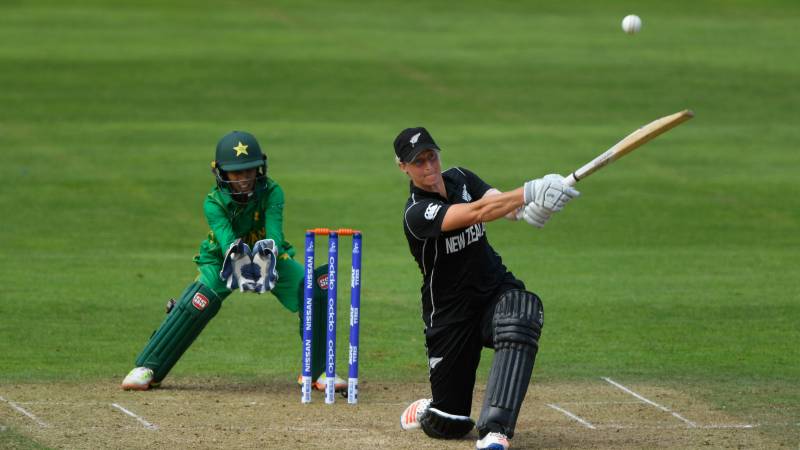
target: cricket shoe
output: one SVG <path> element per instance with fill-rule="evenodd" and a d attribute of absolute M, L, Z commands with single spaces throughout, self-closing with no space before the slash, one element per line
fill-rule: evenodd
<path fill-rule="evenodd" d="M 421 428 L 420 420 L 423 415 L 430 405 L 432 399 L 419 399 L 410 404 L 401 415 L 400 420 L 400 425 L 403 430 L 411 430 Z"/>
<path fill-rule="evenodd" d="M 128 375 L 124 379 L 121 386 L 123 390 L 145 390 L 150 389 L 151 385 L 155 386 L 159 383 L 153 383 L 153 379 L 154 373 L 152 369 L 145 367 L 136 367 L 130 371 Z"/>
<path fill-rule="evenodd" d="M 489 432 L 484 438 L 477 441 L 476 444 L 476 448 L 479 450 L 508 450 L 510 445 L 507 436 L 501 433 L 495 432 Z"/>
<path fill-rule="evenodd" d="M 324 372 L 316 381 L 311 383 L 312 389 L 325 392 L 327 382 L 327 378 Z M 334 388 L 335 392 L 342 392 L 348 390 L 348 382 L 336 375 L 334 379 Z M 298 384 L 302 386 L 302 374 L 298 378 Z"/>

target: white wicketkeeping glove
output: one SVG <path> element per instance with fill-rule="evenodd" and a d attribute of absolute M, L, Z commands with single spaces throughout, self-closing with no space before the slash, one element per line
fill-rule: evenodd
<path fill-rule="evenodd" d="M 252 262 L 249 246 L 240 239 L 237 239 L 228 249 L 223 260 L 222 268 L 219 274 L 221 280 L 225 281 L 227 288 L 233 290 L 238 288 L 242 291 L 249 290 L 245 287 L 252 283 L 256 280 L 250 280 L 246 269 Z"/>
<path fill-rule="evenodd" d="M 271 291 L 275 286 L 278 279 L 278 274 L 276 270 L 277 255 L 277 251 L 274 240 L 270 239 L 265 239 L 256 242 L 253 248 L 252 257 L 254 265 L 258 266 L 258 277 L 255 283 L 254 291 L 258 293 L 263 293 Z"/>

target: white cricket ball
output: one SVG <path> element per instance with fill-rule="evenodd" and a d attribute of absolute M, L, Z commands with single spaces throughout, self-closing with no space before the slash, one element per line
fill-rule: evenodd
<path fill-rule="evenodd" d="M 638 33 L 641 29 L 642 25 L 642 21 L 640 17 L 636 15 L 628 15 L 624 17 L 621 25 L 624 32 L 628 34 L 633 34 Z"/>

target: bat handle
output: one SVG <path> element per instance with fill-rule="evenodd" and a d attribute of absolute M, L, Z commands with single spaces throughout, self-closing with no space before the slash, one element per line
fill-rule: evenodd
<path fill-rule="evenodd" d="M 573 186 L 578 182 L 577 178 L 575 178 L 574 173 L 571 173 L 571 174 L 564 178 L 564 183 L 568 186 Z"/>

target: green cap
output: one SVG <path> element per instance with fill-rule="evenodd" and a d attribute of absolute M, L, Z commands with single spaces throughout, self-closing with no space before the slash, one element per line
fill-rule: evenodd
<path fill-rule="evenodd" d="M 234 131 L 221 138 L 217 145 L 216 149 L 215 166 L 225 171 L 234 171 L 255 168 L 265 164 L 265 158 L 256 139 L 252 134 L 241 131 Z"/>

